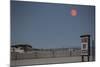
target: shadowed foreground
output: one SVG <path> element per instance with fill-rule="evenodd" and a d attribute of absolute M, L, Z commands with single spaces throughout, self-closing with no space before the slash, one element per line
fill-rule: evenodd
<path fill-rule="evenodd" d="M 14 61 L 16 60 L 11 61 L 11 66 L 20 66 L 33 65 L 43 64 L 47 64 L 60 63 L 68 63 L 77 62 L 81 62 L 81 56 L 76 56 L 78 57 L 64 57 L 54 58 L 50 58 L 36 59 L 30 59 L 22 60 L 18 60 Z M 92 58 L 90 56 L 90 61 L 92 61 Z M 85 61 L 87 61 L 87 58 L 85 58 Z"/>

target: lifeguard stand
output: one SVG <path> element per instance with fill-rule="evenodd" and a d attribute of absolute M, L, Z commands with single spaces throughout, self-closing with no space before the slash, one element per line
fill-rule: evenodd
<path fill-rule="evenodd" d="M 84 34 L 86 35 L 82 35 L 80 36 L 81 40 L 81 50 L 82 62 L 84 62 L 84 57 L 87 57 L 88 62 L 90 59 L 90 35 L 88 34 Z"/>

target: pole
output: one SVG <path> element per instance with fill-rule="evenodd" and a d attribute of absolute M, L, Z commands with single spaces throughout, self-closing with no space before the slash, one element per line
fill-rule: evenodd
<path fill-rule="evenodd" d="M 82 62 L 84 62 L 84 56 L 82 54 Z"/>

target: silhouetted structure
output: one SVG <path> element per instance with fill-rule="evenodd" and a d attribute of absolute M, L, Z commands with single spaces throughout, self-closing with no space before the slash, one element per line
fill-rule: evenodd
<path fill-rule="evenodd" d="M 80 36 L 81 40 L 81 50 L 82 62 L 84 62 L 84 58 L 85 56 L 89 59 L 87 59 L 89 62 L 90 58 L 90 35 L 88 34 L 84 34 L 86 35 L 82 35 Z"/>
<path fill-rule="evenodd" d="M 12 49 L 11 52 L 26 52 L 30 50 L 32 50 L 32 46 L 27 44 L 19 44 L 15 45 L 12 45 L 11 48 Z"/>

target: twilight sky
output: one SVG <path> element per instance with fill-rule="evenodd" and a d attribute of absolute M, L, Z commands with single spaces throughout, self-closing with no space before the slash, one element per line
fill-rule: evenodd
<path fill-rule="evenodd" d="M 86 6 L 78 5 L 60 4 L 53 4 L 47 3 L 31 2 L 13 1 L 11 1 L 11 43 L 14 44 L 29 44 L 33 46 L 35 48 L 60 48 L 75 47 L 79 47 L 81 46 L 80 41 L 80 35 L 87 33 L 91 35 L 91 40 L 95 39 L 94 38 L 94 30 L 95 14 L 95 10 L 94 6 Z M 73 8 L 77 10 L 77 16 L 71 16 L 71 14 L 70 13 Z"/>

